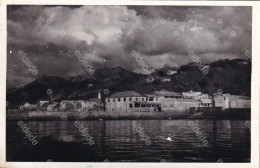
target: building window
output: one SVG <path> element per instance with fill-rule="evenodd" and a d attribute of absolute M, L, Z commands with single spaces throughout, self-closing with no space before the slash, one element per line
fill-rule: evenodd
<path fill-rule="evenodd" d="M 118 103 L 120 100 L 120 98 L 118 98 Z"/>
<path fill-rule="evenodd" d="M 110 100 L 109 98 L 107 102 L 110 102 Z"/>
<path fill-rule="evenodd" d="M 144 97 L 143 99 L 142 97 L 142 101 L 145 101 Z"/>
<path fill-rule="evenodd" d="M 124 98 L 124 101 L 126 101 L 126 98 Z"/>
<path fill-rule="evenodd" d="M 113 102 L 115 102 L 115 99 L 113 99 Z"/>
<path fill-rule="evenodd" d="M 129 101 L 132 101 L 132 98 L 129 98 Z"/>
<path fill-rule="evenodd" d="M 134 106 L 131 104 L 129 104 L 129 108 L 132 108 Z"/>
<path fill-rule="evenodd" d="M 138 98 L 135 98 L 136 101 L 138 101 Z"/>

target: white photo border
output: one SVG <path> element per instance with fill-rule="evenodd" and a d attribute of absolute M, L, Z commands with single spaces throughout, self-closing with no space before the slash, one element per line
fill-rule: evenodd
<path fill-rule="evenodd" d="M 259 80 L 260 74 L 260 46 L 259 48 L 260 40 L 260 2 L 254 1 L 125 1 L 119 1 L 109 0 L 111 1 L 95 0 L 43 0 L 39 1 L 31 0 L 5 0 L 0 2 L 0 12 L 1 10 L 0 20 L 1 24 L 0 31 L 1 44 L 0 51 L 1 58 L 0 63 L 0 87 L 1 85 L 0 94 L 0 164 L 0 168 L 72 168 L 85 168 L 90 164 L 95 168 L 123 168 L 121 167 L 128 168 L 136 167 L 149 168 L 161 167 L 168 168 L 180 168 L 193 167 L 191 166 L 202 168 L 221 168 L 225 167 L 232 168 L 259 168 L 259 98 L 260 92 L 259 88 L 260 84 Z M 7 49 L 7 5 L 17 5 L 141 5 L 182 6 L 252 6 L 252 68 L 251 91 L 251 163 L 140 163 L 118 162 L 105 163 L 95 162 L 51 162 L 53 163 L 45 162 L 6 162 L 6 83 Z"/>

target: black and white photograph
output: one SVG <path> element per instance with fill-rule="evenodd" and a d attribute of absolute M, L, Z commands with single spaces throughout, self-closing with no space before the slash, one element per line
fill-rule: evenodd
<path fill-rule="evenodd" d="M 213 163 L 252 163 L 251 120 L 252 40 L 252 6 L 168 5 L 41 5 L 6 5 L 6 41 L 6 98 L 5 115 L 6 125 L 5 150 L 6 162 L 47 162 L 51 164 L 55 162 L 87 162 L 84 168 L 96 168 L 93 162 L 106 163 Z"/>

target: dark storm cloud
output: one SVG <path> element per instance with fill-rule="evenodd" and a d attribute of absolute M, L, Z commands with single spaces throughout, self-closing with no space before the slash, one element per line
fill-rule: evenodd
<path fill-rule="evenodd" d="M 120 66 L 130 70 L 139 72 L 141 68 L 130 53 L 134 50 L 140 52 L 142 57 L 147 65 L 156 68 L 166 65 L 177 66 L 193 61 L 187 54 L 190 49 L 196 52 L 202 61 L 207 62 L 223 59 L 247 58 L 244 54 L 245 50 L 251 50 L 251 7 L 186 7 L 176 6 L 172 7 L 140 6 L 35 6 L 8 6 L 8 74 L 25 77 L 34 77 L 23 63 L 15 56 L 19 50 L 23 50 L 40 72 L 38 76 L 45 75 L 53 75 L 64 76 L 79 75 L 86 72 L 79 61 L 74 55 L 74 51 L 78 50 L 83 53 L 87 61 L 96 69 L 105 66 L 109 66 L 113 67 Z"/>

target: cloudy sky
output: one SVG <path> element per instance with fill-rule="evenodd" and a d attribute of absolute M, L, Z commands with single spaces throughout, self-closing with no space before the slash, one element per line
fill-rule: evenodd
<path fill-rule="evenodd" d="M 212 7 L 152 6 L 13 6 L 8 6 L 8 21 L 7 25 L 8 35 L 8 51 L 7 74 L 9 79 L 19 77 L 19 79 L 34 79 L 43 75 L 74 76 L 86 73 L 86 71 L 74 54 L 77 50 L 81 52 L 89 63 L 95 69 L 106 66 L 109 67 L 115 67 L 120 66 L 131 71 L 142 72 L 141 68 L 132 55 L 131 57 L 131 51 L 135 50 L 139 52 L 147 66 L 154 68 L 164 67 L 164 65 L 179 66 L 192 61 L 188 53 L 191 49 L 196 52 L 202 62 L 210 62 L 221 59 L 236 59 L 238 58 L 247 59 L 244 52 L 251 49 L 251 7 Z M 18 50 L 22 50 L 39 71 L 39 75 L 33 75 L 26 65 L 17 56 Z"/>

